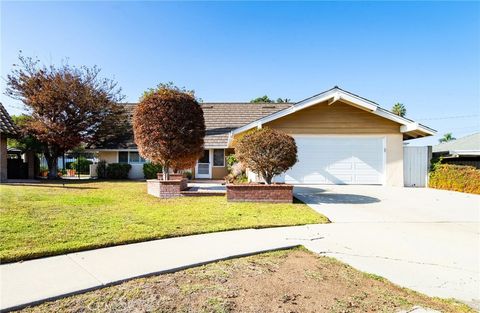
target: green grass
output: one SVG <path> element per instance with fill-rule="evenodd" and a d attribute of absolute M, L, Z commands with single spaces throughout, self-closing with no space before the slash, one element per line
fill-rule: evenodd
<path fill-rule="evenodd" d="M 87 182 L 51 183 L 25 185 L 0 185 L 0 262 L 8 262 L 120 244 L 143 241 L 153 239 L 246 228 L 256 228 L 329 222 L 327 218 L 316 213 L 303 203 L 283 204 L 249 203 L 228 203 L 225 196 L 181 198 L 162 200 L 146 194 L 146 183 L 129 181 L 113 182 Z"/>

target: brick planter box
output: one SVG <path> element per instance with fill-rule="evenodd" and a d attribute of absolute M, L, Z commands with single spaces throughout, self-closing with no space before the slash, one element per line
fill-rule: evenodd
<path fill-rule="evenodd" d="M 184 178 L 184 175 L 182 174 L 170 174 L 170 179 L 168 180 L 180 180 Z M 157 173 L 157 179 L 159 180 L 163 180 L 163 173 Z"/>
<path fill-rule="evenodd" d="M 181 191 L 186 190 L 188 187 L 187 179 L 183 178 L 178 180 L 169 180 L 165 181 L 156 179 L 147 180 L 147 190 L 148 194 L 161 198 L 172 198 L 181 196 Z"/>
<path fill-rule="evenodd" d="M 260 202 L 283 203 L 293 203 L 293 185 L 285 184 L 275 184 L 271 185 L 259 184 L 227 184 L 226 188 L 227 190 L 227 200 L 230 202 Z"/>

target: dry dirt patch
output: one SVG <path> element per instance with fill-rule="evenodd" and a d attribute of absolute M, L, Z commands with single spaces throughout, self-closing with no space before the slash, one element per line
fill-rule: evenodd
<path fill-rule="evenodd" d="M 219 262 L 175 273 L 134 280 L 115 286 L 59 300 L 23 310 L 23 312 L 396 312 L 403 309 L 409 309 L 416 305 L 445 312 L 474 312 L 467 307 L 452 301 L 431 298 L 397 286 L 377 276 L 362 273 L 334 259 L 315 255 L 302 249 L 293 249 L 262 254 L 254 256 Z"/>

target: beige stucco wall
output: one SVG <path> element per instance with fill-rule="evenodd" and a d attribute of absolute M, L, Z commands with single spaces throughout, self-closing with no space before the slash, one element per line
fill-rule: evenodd
<path fill-rule="evenodd" d="M 213 166 L 212 169 L 212 179 L 223 179 L 226 175 L 227 177 L 228 172 L 227 167 L 221 167 Z"/>
<path fill-rule="evenodd" d="M 337 102 L 331 105 L 324 103 L 302 110 L 284 117 L 265 124 L 264 127 L 268 127 L 281 130 L 291 135 L 307 134 L 330 135 L 364 135 L 385 137 L 386 141 L 386 154 L 385 185 L 390 186 L 403 186 L 403 136 L 400 131 L 400 124 L 378 116 L 372 113 L 341 102 Z"/>
<path fill-rule="evenodd" d="M 99 160 L 104 160 L 108 163 L 117 163 L 118 161 L 118 152 L 116 151 L 100 151 L 98 156 Z"/>
<path fill-rule="evenodd" d="M 399 134 L 386 134 L 386 174 L 385 185 L 389 186 L 400 187 L 404 187 L 403 166 L 403 136 L 400 132 Z"/>

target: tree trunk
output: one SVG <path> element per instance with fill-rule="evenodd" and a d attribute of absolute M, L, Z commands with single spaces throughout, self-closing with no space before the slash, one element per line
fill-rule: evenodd
<path fill-rule="evenodd" d="M 53 156 L 48 153 L 44 153 L 45 157 L 46 158 L 49 171 L 48 175 L 48 179 L 54 179 L 58 178 L 58 156 Z"/>
<path fill-rule="evenodd" d="M 167 162 L 163 167 L 163 180 L 169 180 L 170 177 L 169 172 L 169 165 Z"/>
<path fill-rule="evenodd" d="M 269 173 L 264 173 L 263 177 L 264 179 L 266 184 L 269 185 L 272 183 L 272 177 L 273 179 L 272 175 L 267 174 Z"/>

